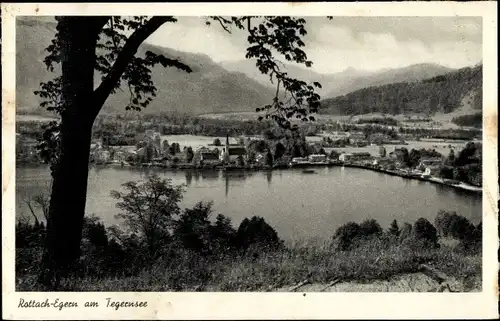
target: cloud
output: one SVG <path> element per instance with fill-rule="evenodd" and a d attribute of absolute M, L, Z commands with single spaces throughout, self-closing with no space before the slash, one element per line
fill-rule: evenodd
<path fill-rule="evenodd" d="M 393 67 L 401 67 L 418 63 L 435 63 L 455 68 L 476 64 L 482 57 L 482 19 L 473 17 L 335 17 L 330 21 L 323 17 L 306 17 L 308 34 L 304 39 L 306 45 L 305 50 L 309 58 L 314 62 L 313 69 L 318 72 L 329 73 L 341 71 L 349 67 L 372 70 Z M 180 17 L 178 23 L 165 25 L 147 40 L 149 42 L 179 50 L 207 54 L 216 62 L 243 59 L 248 45 L 246 41 L 247 35 L 246 31 L 233 28 L 232 34 L 227 33 L 215 22 L 210 27 L 206 26 L 202 17 Z"/>

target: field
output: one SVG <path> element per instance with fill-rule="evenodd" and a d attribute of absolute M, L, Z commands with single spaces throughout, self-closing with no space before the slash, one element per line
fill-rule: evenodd
<path fill-rule="evenodd" d="M 27 114 L 25 115 L 16 114 L 16 122 L 25 122 L 38 121 L 42 122 L 53 121 L 57 120 L 59 118 L 53 117 Z"/>
<path fill-rule="evenodd" d="M 409 150 L 414 149 L 434 149 L 438 152 L 445 156 L 449 154 L 452 149 L 456 153 L 465 147 L 466 142 L 445 142 L 423 141 L 407 141 L 408 145 L 385 145 L 386 150 L 388 153 L 393 151 L 396 148 L 401 148 L 403 147 Z M 348 153 L 357 152 L 367 152 L 375 156 L 379 156 L 379 146 L 368 146 L 364 147 L 355 147 L 333 148 L 325 148 L 325 150 L 328 154 L 331 150 L 335 150 L 338 152 L 344 152 Z"/>
<path fill-rule="evenodd" d="M 430 121 L 422 121 L 426 118 L 429 118 L 424 114 L 410 114 L 390 115 L 378 113 L 374 113 L 350 116 L 348 115 L 335 115 L 319 114 L 315 116 L 318 122 L 338 122 L 353 123 L 360 119 L 364 119 L 390 117 L 396 119 L 401 125 L 406 127 L 425 128 L 448 129 L 457 129 L 461 127 L 452 122 L 453 117 L 476 114 L 479 110 L 474 110 L 470 105 L 469 100 L 465 97 L 460 107 L 454 111 L 446 114 L 442 113 L 438 113 L 432 116 Z M 231 112 L 229 113 L 217 113 L 200 115 L 201 118 L 235 120 L 255 120 L 263 113 L 249 112 Z"/>

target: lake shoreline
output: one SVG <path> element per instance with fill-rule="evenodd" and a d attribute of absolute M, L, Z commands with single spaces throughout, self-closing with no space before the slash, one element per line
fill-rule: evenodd
<path fill-rule="evenodd" d="M 366 165 L 350 163 L 333 162 L 331 161 L 327 163 L 309 163 L 288 165 L 282 164 L 283 165 L 265 166 L 237 166 L 233 165 L 227 166 L 222 165 L 210 166 L 199 166 L 184 164 L 167 166 L 161 165 L 133 165 L 131 164 L 123 166 L 119 164 L 91 164 L 89 168 L 93 166 L 99 167 L 143 169 L 156 168 L 175 170 L 219 171 L 242 171 L 263 172 L 277 170 L 281 170 L 303 168 L 346 167 L 363 169 L 399 177 L 406 179 L 423 181 L 454 188 L 463 191 L 480 194 L 482 193 L 482 186 L 477 186 L 471 185 L 458 181 L 451 183 L 447 180 L 432 176 L 430 177 L 423 177 L 420 175 L 409 174 L 396 170 L 390 170 L 371 165 Z"/>

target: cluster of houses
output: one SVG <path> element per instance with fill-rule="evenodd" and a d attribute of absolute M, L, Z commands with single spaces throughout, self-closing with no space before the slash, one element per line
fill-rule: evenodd
<path fill-rule="evenodd" d="M 132 163 L 144 163 L 154 165 L 167 165 L 170 163 L 186 163 L 206 164 L 233 163 L 239 161 L 248 162 L 247 151 L 245 145 L 241 143 L 230 143 L 228 136 L 224 145 L 211 148 L 204 146 L 200 146 L 194 149 L 185 147 L 181 151 L 179 145 L 172 152 L 172 146 L 169 146 L 167 141 L 162 139 L 160 133 L 150 130 L 144 133 L 138 134 L 136 138 L 138 145 L 130 146 L 106 146 L 100 138 L 92 141 L 91 146 L 90 161 L 99 164 L 117 164 L 122 165 Z M 191 156 L 187 155 L 192 152 Z"/>
<path fill-rule="evenodd" d="M 152 131 L 147 131 L 137 136 L 138 146 L 104 146 L 100 140 L 93 141 L 91 147 L 91 161 L 103 164 L 114 164 L 143 163 L 160 166 L 175 163 L 188 163 L 197 165 L 216 166 L 222 164 L 234 164 L 245 165 L 250 161 L 248 152 L 244 141 L 240 140 L 236 143 L 231 143 L 228 135 L 223 143 L 218 146 L 200 146 L 194 149 L 186 148 L 172 152 L 166 141 L 162 140 L 159 133 Z M 379 156 L 375 156 L 367 152 L 345 152 L 331 158 L 325 154 L 315 153 L 305 157 L 292 158 L 284 156 L 281 162 L 289 166 L 315 164 L 326 164 L 333 162 L 370 166 L 374 165 L 386 169 L 404 169 L 405 165 L 402 160 L 405 152 L 400 148 L 396 148 L 388 154 L 382 145 Z M 415 170 L 434 174 L 442 166 L 443 158 L 423 158 Z M 342 139 L 347 137 L 355 142 L 361 140 L 361 134 L 340 132 L 334 132 L 328 134 L 331 139 Z M 257 153 L 251 161 L 255 163 L 264 165 L 266 161 L 266 153 Z M 322 142 L 317 139 L 308 143 L 319 146 Z M 250 140 L 259 138 L 246 138 Z M 192 153 L 190 158 L 188 152 Z"/>

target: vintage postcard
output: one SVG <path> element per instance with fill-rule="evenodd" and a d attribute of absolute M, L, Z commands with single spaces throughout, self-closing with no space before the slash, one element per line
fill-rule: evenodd
<path fill-rule="evenodd" d="M 212 3 L 2 4 L 2 318 L 23 320 L 156 319 L 180 319 L 497 318 L 498 276 L 497 45 L 497 3 L 479 2 L 310 3 Z"/>

